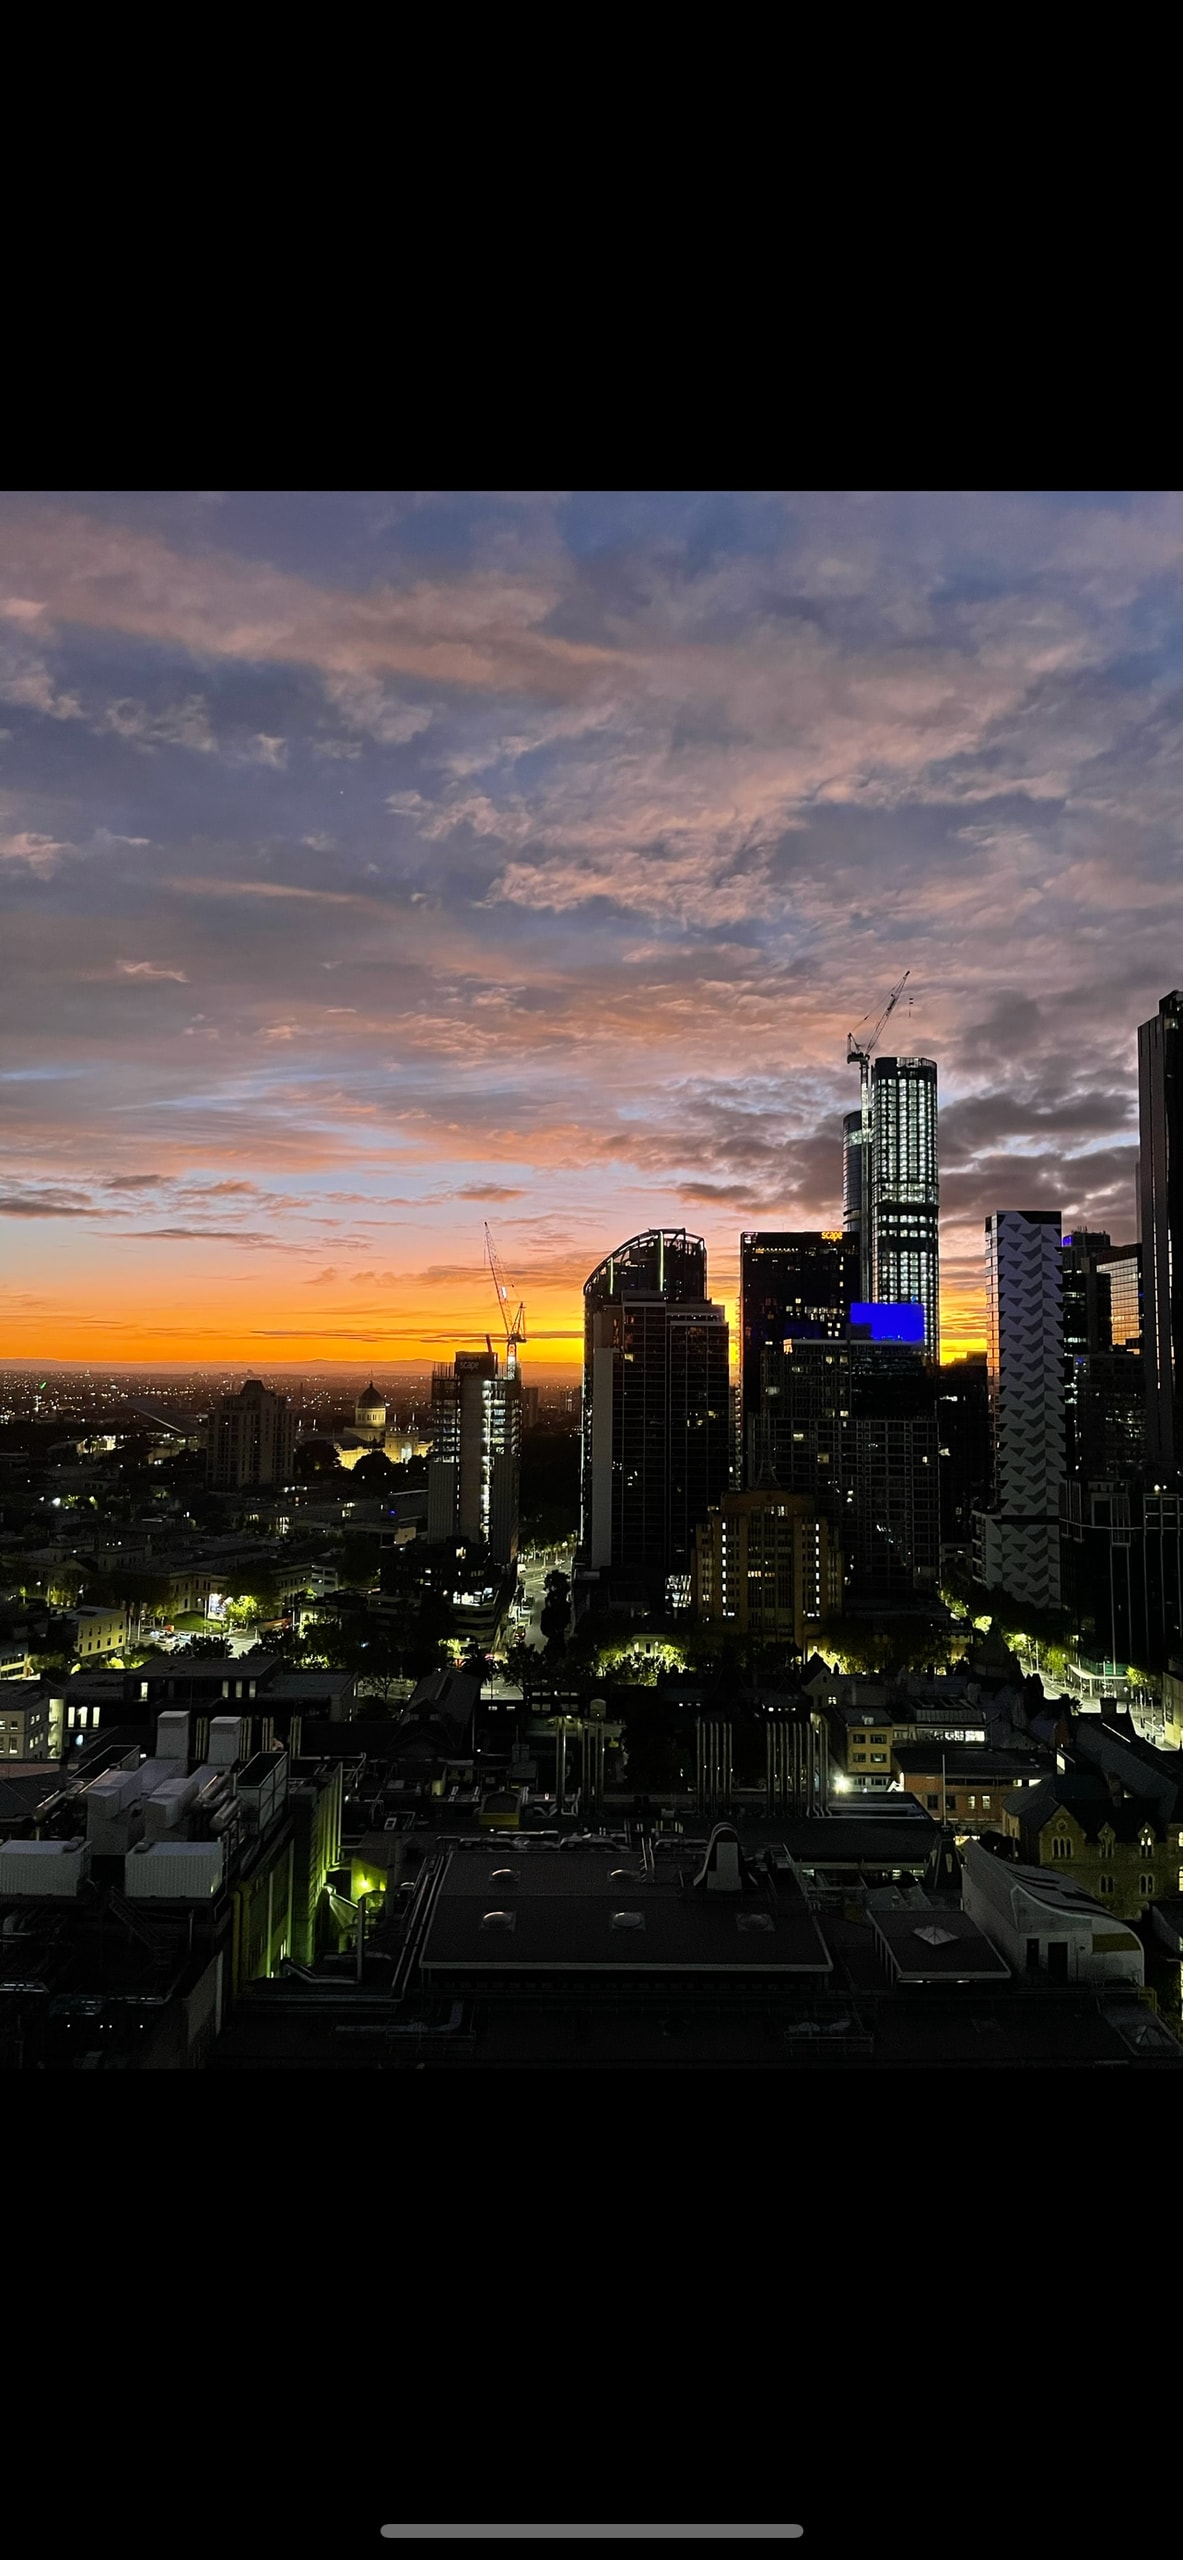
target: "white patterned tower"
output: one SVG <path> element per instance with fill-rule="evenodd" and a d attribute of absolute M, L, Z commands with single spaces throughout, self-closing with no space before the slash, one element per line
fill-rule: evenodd
<path fill-rule="evenodd" d="M 1061 1218 L 1056 1212 L 995 1212 L 986 1222 L 989 1387 L 994 1457 L 994 1509 L 980 1518 L 980 1576 L 985 1582 L 1032 1606 L 1060 1606 L 1060 1487 L 1064 1472 L 1064 1421 Z"/>

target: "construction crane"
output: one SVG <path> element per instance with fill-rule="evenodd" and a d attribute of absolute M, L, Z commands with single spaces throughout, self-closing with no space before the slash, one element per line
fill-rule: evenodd
<path fill-rule="evenodd" d="M 507 1375 L 516 1374 L 518 1366 L 517 1349 L 527 1341 L 524 1302 L 519 1302 L 516 1313 L 511 1322 L 509 1310 L 511 1291 L 495 1247 L 487 1221 L 484 1226 L 486 1257 L 494 1283 L 506 1341 L 506 1359 Z M 487 1335 L 486 1340 L 492 1351 L 492 1338 Z"/>
<path fill-rule="evenodd" d="M 858 1063 L 860 1068 L 861 1142 L 864 1150 L 869 1149 L 871 1132 L 871 1054 L 908 981 L 911 971 L 905 971 L 903 977 L 892 990 L 883 1011 L 866 1039 L 860 1043 L 854 1031 L 849 1034 L 847 1044 L 847 1063 Z M 871 1229 L 869 1191 L 870 1168 L 869 1155 L 863 1154 L 860 1178 L 859 1229 L 861 1285 L 864 1302 L 871 1293 Z"/>
<path fill-rule="evenodd" d="M 905 971 L 903 977 L 893 989 L 883 1011 L 864 1044 L 859 1043 L 854 1032 L 848 1035 L 847 1050 L 847 1063 L 859 1063 L 861 1071 L 861 1083 L 864 1126 L 869 1124 L 870 1055 L 901 995 L 910 975 L 910 971 Z"/>

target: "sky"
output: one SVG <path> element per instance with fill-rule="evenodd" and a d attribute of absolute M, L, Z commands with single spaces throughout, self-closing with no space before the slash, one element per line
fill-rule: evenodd
<path fill-rule="evenodd" d="M 712 1294 L 734 1308 L 741 1229 L 841 1224 L 841 1118 L 859 1099 L 845 1040 L 910 975 L 881 1047 L 939 1063 L 944 1357 L 984 1341 L 983 1222 L 992 1209 L 1043 1207 L 1127 1241 L 1135 1234 L 1136 1027 L 1183 976 L 1177 892 L 1183 809 L 1183 496 L 1178 493 L 265 492 L 11 493 L 0 507 L 0 1360 L 388 1369 L 449 1357 L 500 1323 L 483 1247 L 487 1219 L 530 1339 L 523 1374 L 545 1378 L 580 1358 L 582 1281 L 607 1251 L 653 1224 L 704 1235 Z"/>

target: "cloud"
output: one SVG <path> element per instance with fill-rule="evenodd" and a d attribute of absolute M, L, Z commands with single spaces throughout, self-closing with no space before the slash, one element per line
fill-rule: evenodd
<path fill-rule="evenodd" d="M 189 984 L 187 973 L 180 970 L 158 965 L 147 961 L 131 962 L 121 959 L 116 965 L 120 974 L 128 978 L 150 981 L 171 981 L 181 984 Z"/>
<path fill-rule="evenodd" d="M 7 835 L 0 835 L 0 862 L 23 863 L 34 876 L 48 879 L 55 873 L 63 859 L 77 851 L 77 847 L 71 843 L 57 840 L 46 834 L 29 831 L 23 831 Z"/>
<path fill-rule="evenodd" d="M 448 1196 L 458 1199 L 488 1202 L 506 1201 L 526 1197 L 525 1187 L 492 1182 L 478 1183 L 459 1186 Z"/>
<path fill-rule="evenodd" d="M 155 710 L 140 700 L 126 699 L 108 703 L 99 725 L 150 753 L 162 745 L 176 745 L 200 754 L 216 753 L 217 745 L 210 722 L 208 705 L 202 695 L 192 695 L 184 701 Z"/>
<path fill-rule="evenodd" d="M 22 1195 L 0 1195 L 0 1216 L 40 1219 L 103 1216 L 104 1212 L 88 1203 L 64 1194 L 43 1193 Z"/>

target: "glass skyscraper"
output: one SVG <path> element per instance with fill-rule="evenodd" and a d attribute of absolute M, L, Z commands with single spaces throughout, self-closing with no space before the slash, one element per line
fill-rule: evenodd
<path fill-rule="evenodd" d="M 860 1254 L 863 1298 L 884 1303 L 918 1302 L 924 1309 L 926 1355 L 933 1362 L 940 1360 L 939 1179 L 936 1063 L 928 1058 L 887 1057 L 875 1060 L 871 1073 L 870 1129 L 864 1129 L 860 1111 L 845 1115 L 843 1152 L 843 1213 L 845 1233 Z"/>
<path fill-rule="evenodd" d="M 939 1185 L 937 1119 L 937 1067 L 931 1059 L 890 1056 L 876 1060 L 872 1069 L 871 1202 L 871 1298 L 881 1303 L 919 1302 L 925 1310 L 925 1349 L 931 1362 L 939 1361 Z"/>

